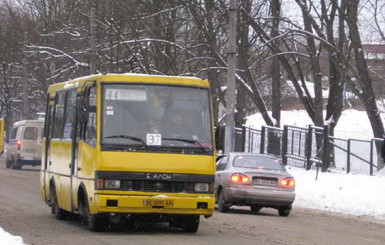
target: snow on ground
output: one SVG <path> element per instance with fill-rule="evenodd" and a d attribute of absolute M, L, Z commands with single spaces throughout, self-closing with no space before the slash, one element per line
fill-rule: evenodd
<path fill-rule="evenodd" d="M 358 174 L 347 174 L 334 171 L 323 173 L 319 172 L 317 180 L 315 180 L 316 176 L 316 170 L 311 170 L 307 171 L 296 167 L 287 167 L 287 169 L 294 177 L 296 181 L 296 198 L 292 208 L 300 207 L 320 210 L 337 213 L 341 213 L 356 216 L 364 216 L 378 219 L 385 220 L 385 195 L 382 194 L 385 187 L 385 176 L 373 176 Z"/>
<path fill-rule="evenodd" d="M 335 136 L 343 138 L 369 139 L 373 137 L 373 133 L 371 129 L 371 126 L 365 111 L 352 110 L 344 110 L 341 116 L 335 129 Z M 306 127 L 314 124 L 304 110 L 293 110 L 291 111 L 282 111 L 281 116 L 281 125 L 289 125 L 301 127 Z M 247 120 L 246 125 L 250 127 L 260 129 L 262 125 L 266 125 L 261 115 L 262 114 L 255 114 L 248 117 Z"/>
<path fill-rule="evenodd" d="M 367 174 L 347 174 L 339 170 L 333 169 L 325 173 L 320 172 L 316 181 L 316 173 L 315 169 L 307 171 L 299 168 L 288 166 L 287 169 L 294 177 L 296 181 L 296 199 L 293 205 L 294 209 L 300 207 L 314 209 L 363 217 L 371 217 L 385 221 L 385 195 L 382 194 L 385 189 L 385 170 L 375 173 L 375 177 Z M 336 136 L 343 138 L 351 138 L 370 139 L 373 135 L 365 112 L 353 110 L 345 110 L 336 128 Z M 309 124 L 313 124 L 303 111 L 292 111 L 288 112 L 284 111 L 282 114 L 282 124 L 293 125 L 304 127 Z M 1 244 L 20 245 L 24 244 L 22 238 L 18 236 L 13 236 L 0 228 L 0 238 Z M 247 125 L 256 128 L 260 128 L 264 124 L 260 115 L 254 115 L 248 118 Z"/>
<path fill-rule="evenodd" d="M 317 181 L 315 180 L 317 172 L 313 169 L 308 171 L 299 168 L 288 166 L 287 169 L 296 178 L 296 199 L 294 203 L 294 207 L 301 207 L 321 210 L 358 216 L 367 216 L 383 220 L 385 220 L 385 196 L 382 194 L 385 187 L 385 169 L 374 173 L 375 176 L 369 176 L 367 171 L 368 167 L 366 163 L 353 158 L 352 161 L 352 169 L 359 170 L 366 169 L 358 174 L 346 174 L 344 170 L 346 158 L 346 153 L 336 150 L 336 161 L 337 169 L 332 169 L 325 173 L 319 172 Z M 335 136 L 344 139 L 352 138 L 366 140 L 370 140 L 373 136 L 369 120 L 365 111 L 349 110 L 344 110 L 335 129 Z M 307 127 L 307 125 L 313 124 L 305 111 L 296 110 L 292 111 L 282 111 L 281 118 L 281 125 L 291 125 L 301 127 Z M 256 114 L 248 117 L 246 125 L 258 129 L 265 124 L 260 114 Z M 352 144 L 352 150 L 361 156 L 368 158 L 369 154 L 368 144 Z M 384 116 L 382 113 L 381 116 L 384 122 Z"/>
<path fill-rule="evenodd" d="M 24 243 L 22 237 L 18 236 L 14 236 L 5 231 L 0 227 L 0 240 L 1 244 L 12 245 L 23 245 Z"/>

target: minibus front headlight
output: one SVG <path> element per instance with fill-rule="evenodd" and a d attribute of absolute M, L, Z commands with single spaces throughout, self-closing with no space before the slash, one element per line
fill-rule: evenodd
<path fill-rule="evenodd" d="M 105 180 L 104 181 L 104 187 L 107 189 L 119 189 L 121 185 L 120 182 L 120 180 L 115 180 L 107 179 Z"/>
<path fill-rule="evenodd" d="M 194 188 L 196 192 L 209 192 L 209 184 L 207 183 L 195 183 L 195 188 Z"/>

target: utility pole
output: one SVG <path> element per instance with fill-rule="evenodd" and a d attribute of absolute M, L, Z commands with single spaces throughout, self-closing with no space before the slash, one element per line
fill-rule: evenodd
<path fill-rule="evenodd" d="M 95 12 L 95 8 L 93 7 L 91 7 L 90 14 L 90 74 L 94 74 L 96 73 L 95 60 L 95 53 L 96 33 L 96 29 Z"/>
<path fill-rule="evenodd" d="M 112 23 L 110 23 L 109 26 L 108 34 L 109 38 L 110 52 L 110 57 L 109 72 L 112 73 L 114 72 L 113 55 L 114 55 L 113 52 L 113 32 Z M 113 21 L 111 20 L 110 20 L 111 22 Z"/>
<path fill-rule="evenodd" d="M 234 127 L 235 129 L 234 117 L 236 93 L 235 89 L 236 69 L 236 41 L 237 29 L 236 31 L 237 23 L 237 0 L 230 0 L 229 15 L 229 30 L 228 53 L 228 59 L 227 80 L 226 103 L 226 115 L 225 138 L 224 151 L 229 152 L 234 150 Z"/>
<path fill-rule="evenodd" d="M 24 32 L 23 49 L 23 78 L 22 101 L 22 112 L 21 119 L 24 120 L 29 118 L 27 118 L 28 106 L 28 73 L 27 54 L 26 48 L 27 38 L 27 32 Z"/>

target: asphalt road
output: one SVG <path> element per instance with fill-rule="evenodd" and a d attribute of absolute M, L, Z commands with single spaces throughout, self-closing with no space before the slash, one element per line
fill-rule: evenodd
<path fill-rule="evenodd" d="M 289 244 L 347 244 L 351 245 L 376 244 L 385 244 L 385 221 L 331 214 L 308 209 L 301 209 L 294 207 L 289 217 L 280 217 L 275 209 L 263 209 L 257 214 L 251 214 L 247 208 L 232 208 L 229 213 L 224 214 L 217 212 L 209 219 L 202 218 L 200 228 L 196 234 L 186 234 L 179 230 L 169 228 L 167 224 L 148 224 L 134 228 L 115 228 L 99 233 L 90 232 L 86 227 L 81 225 L 76 220 L 64 221 L 58 221 L 50 213 L 50 208 L 41 200 L 39 188 L 39 167 L 31 167 L 25 166 L 20 170 L 5 169 L 4 159 L 0 157 L 0 227 L 14 235 L 22 236 L 25 243 L 38 245 L 53 244 L 57 245 L 118 244 L 165 244 L 169 245 L 176 244 L 203 244 Z M 0 241 L 1 245 L 7 245 Z"/>

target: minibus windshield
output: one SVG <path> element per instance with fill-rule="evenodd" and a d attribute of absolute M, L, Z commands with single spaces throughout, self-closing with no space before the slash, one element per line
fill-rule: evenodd
<path fill-rule="evenodd" d="M 140 146 L 148 148 L 154 147 L 161 148 L 165 147 L 182 148 L 212 149 L 212 141 L 211 122 L 209 98 L 209 90 L 204 88 L 175 86 L 140 84 L 123 84 L 103 84 L 102 89 L 102 122 L 101 143 L 104 145 L 119 145 Z"/>

